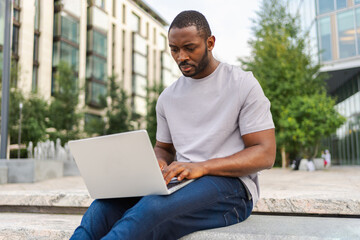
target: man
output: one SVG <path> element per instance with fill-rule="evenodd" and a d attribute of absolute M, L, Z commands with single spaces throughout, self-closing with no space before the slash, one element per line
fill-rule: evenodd
<path fill-rule="evenodd" d="M 170 26 L 168 34 L 172 56 L 178 65 L 183 75 L 162 93 L 157 104 L 157 141 L 154 149 L 167 184 L 174 177 L 181 179 L 197 179 L 185 187 L 168 196 L 146 196 L 142 198 L 130 198 L 99 200 L 94 201 L 84 216 L 82 222 L 73 235 L 73 239 L 156 239 L 176 239 L 193 232 L 205 229 L 228 226 L 246 220 L 258 198 L 259 190 L 257 176 L 258 171 L 272 167 L 275 157 L 275 140 L 274 127 L 270 111 L 270 104 L 257 81 L 251 73 L 247 73 L 236 67 L 217 61 L 212 54 L 215 43 L 215 39 L 205 18 L 201 13 L 194 11 L 184 11 L 177 16 Z"/>

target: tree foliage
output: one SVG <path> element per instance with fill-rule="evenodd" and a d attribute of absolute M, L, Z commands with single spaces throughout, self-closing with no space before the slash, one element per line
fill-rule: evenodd
<path fill-rule="evenodd" d="M 20 67 L 12 59 L 10 74 L 10 81 L 9 104 L 8 126 L 10 139 L 11 144 L 18 144 L 18 138 L 20 122 L 20 103 L 24 104 L 23 105 L 22 113 L 21 130 L 21 143 L 27 144 L 31 141 L 36 144 L 39 141 L 45 140 L 46 136 L 46 120 L 48 108 L 47 102 L 39 96 L 35 94 L 31 94 L 27 96 L 24 96 L 23 92 L 18 88 L 16 86 L 17 79 L 19 78 L 19 73 Z M 2 76 L 0 70 L 0 87 L 2 82 Z"/>
<path fill-rule="evenodd" d="M 248 42 L 251 48 L 251 58 L 239 59 L 244 69 L 252 71 L 260 83 L 266 95 L 270 100 L 272 105 L 271 109 L 277 132 L 277 143 L 279 147 L 285 147 L 296 152 L 306 148 L 322 137 L 325 137 L 335 131 L 339 124 L 333 124 L 334 122 L 340 123 L 342 118 L 333 110 L 334 102 L 331 98 L 325 96 L 326 89 L 324 83 L 325 75 L 319 73 L 321 67 L 319 63 L 315 62 L 309 52 L 308 41 L 308 33 L 301 30 L 299 16 L 290 15 L 283 0 L 264 0 L 258 13 L 258 17 L 254 22 L 253 33 L 255 37 Z M 328 104 L 310 106 L 310 103 L 317 100 L 328 101 Z M 309 103 L 307 106 L 312 108 L 308 110 L 313 114 L 305 114 L 305 109 L 299 107 L 303 103 Z M 314 134 L 308 134 L 312 125 L 317 127 L 310 130 L 322 134 L 314 139 Z M 297 133 L 295 137 L 290 133 Z"/>
<path fill-rule="evenodd" d="M 284 130 L 279 133 L 279 138 L 286 140 L 298 147 L 297 151 L 307 158 L 313 158 L 317 155 L 321 139 L 325 136 L 329 136 L 337 128 L 343 124 L 345 120 L 334 108 L 335 101 L 329 97 L 324 93 L 320 94 L 316 94 L 311 96 L 296 96 L 288 105 L 281 114 L 279 122 Z"/>
<path fill-rule="evenodd" d="M 60 138 L 62 142 L 66 142 L 69 140 L 77 138 L 79 133 L 79 122 L 82 115 L 78 113 L 77 108 L 79 101 L 79 89 L 78 82 L 71 67 L 65 62 L 60 62 L 57 68 L 57 71 L 55 77 L 55 84 L 53 96 L 49 109 L 49 125 L 57 130 L 50 133 L 50 138 L 53 140 Z"/>
<path fill-rule="evenodd" d="M 111 101 L 106 114 L 108 122 L 108 126 L 106 130 L 106 134 L 110 134 L 124 132 L 128 131 L 133 129 L 133 128 L 130 122 L 131 118 L 131 110 L 129 104 L 129 97 L 124 89 L 120 88 L 120 87 L 116 80 L 116 76 L 114 75 L 108 78 L 109 88 L 108 95 Z"/>
<path fill-rule="evenodd" d="M 151 141 L 154 146 L 156 142 L 157 119 L 156 121 L 156 104 L 161 92 L 164 90 L 164 85 L 161 83 L 155 83 L 153 86 L 148 88 L 147 91 L 148 91 L 147 98 L 147 114 L 145 119 L 147 124 L 147 131 L 149 135 Z"/>
<path fill-rule="evenodd" d="M 12 144 L 18 143 L 18 135 L 20 123 L 19 121 L 20 117 L 20 106 L 19 108 L 20 101 L 23 105 L 22 111 L 21 132 L 21 143 L 27 144 L 31 141 L 36 144 L 38 141 L 42 141 L 46 139 L 46 134 L 47 124 L 46 122 L 48 110 L 48 106 L 47 102 L 37 95 L 33 94 L 26 98 L 23 95 L 20 91 L 16 89 L 12 90 L 10 95 L 9 112 L 9 128 L 10 140 Z"/>

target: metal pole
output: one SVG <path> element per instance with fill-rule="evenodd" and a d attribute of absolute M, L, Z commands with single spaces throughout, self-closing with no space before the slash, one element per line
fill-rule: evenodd
<path fill-rule="evenodd" d="M 22 111 L 23 105 L 21 102 L 19 105 L 19 125 L 18 140 L 18 159 L 20 159 L 20 152 L 21 138 L 21 134 L 22 118 Z"/>
<path fill-rule="evenodd" d="M 8 118 L 9 96 L 10 70 L 10 36 L 11 18 L 12 8 L 11 4 L 11 0 L 5 0 L 5 13 L 4 32 L 3 61 L 2 84 L 2 92 L 1 115 L 1 140 L 0 159 L 6 159 L 7 151 L 7 147 L 8 125 Z"/>

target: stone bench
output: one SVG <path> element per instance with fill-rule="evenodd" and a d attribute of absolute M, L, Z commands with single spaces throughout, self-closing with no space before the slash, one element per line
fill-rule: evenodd
<path fill-rule="evenodd" d="M 289 239 L 293 240 L 300 239 L 343 239 L 345 240 L 360 239 L 360 219 L 356 218 L 337 218 L 315 217 L 278 216 L 260 215 L 251 215 L 246 221 L 232 226 L 196 232 L 181 238 L 181 240 L 239 240 L 244 239 L 248 240 L 281 239 Z M 79 224 L 81 220 L 81 215 L 18 213 L 0 213 L 0 239 L 50 239 L 54 240 L 69 239 L 74 230 Z"/>

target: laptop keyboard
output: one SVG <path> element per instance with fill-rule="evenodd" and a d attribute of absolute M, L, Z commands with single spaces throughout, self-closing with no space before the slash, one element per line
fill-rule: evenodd
<path fill-rule="evenodd" d="M 188 181 L 190 180 L 186 179 L 181 181 L 179 181 L 175 178 L 173 178 L 169 183 L 167 186 L 168 189 L 171 189 L 179 185 Z"/>

